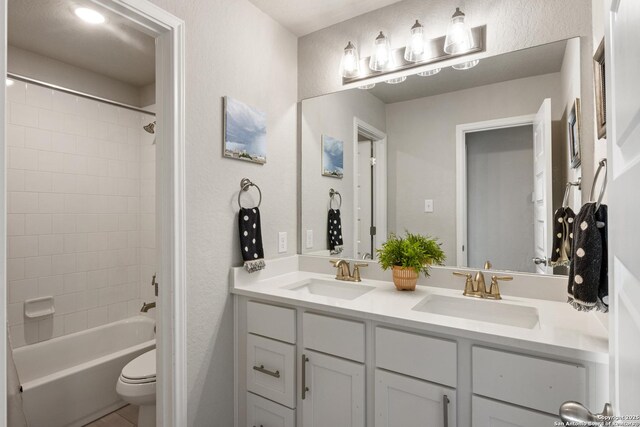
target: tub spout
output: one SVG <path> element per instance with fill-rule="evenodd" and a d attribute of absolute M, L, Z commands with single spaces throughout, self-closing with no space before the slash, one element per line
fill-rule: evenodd
<path fill-rule="evenodd" d="M 143 305 L 140 311 L 145 313 L 147 312 L 151 309 L 156 307 L 156 302 L 153 302 L 149 303 L 143 302 Z"/>

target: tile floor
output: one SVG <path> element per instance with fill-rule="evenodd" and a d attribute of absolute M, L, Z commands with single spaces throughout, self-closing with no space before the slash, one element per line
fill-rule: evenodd
<path fill-rule="evenodd" d="M 103 417 L 85 426 L 86 427 L 137 427 L 138 411 L 138 407 L 133 405 L 128 405 Z"/>

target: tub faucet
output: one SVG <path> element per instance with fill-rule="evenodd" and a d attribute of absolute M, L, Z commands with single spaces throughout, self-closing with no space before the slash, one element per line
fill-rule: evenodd
<path fill-rule="evenodd" d="M 153 302 L 149 303 L 143 302 L 143 305 L 141 309 L 141 312 L 145 313 L 149 311 L 151 309 L 156 307 L 156 302 Z"/>

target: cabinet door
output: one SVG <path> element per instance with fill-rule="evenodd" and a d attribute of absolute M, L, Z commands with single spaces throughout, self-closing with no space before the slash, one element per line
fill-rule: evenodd
<path fill-rule="evenodd" d="M 376 427 L 456 427 L 456 393 L 455 389 L 434 384 L 413 378 L 377 369 L 375 374 L 376 378 L 375 389 L 375 399 Z"/>
<path fill-rule="evenodd" d="M 303 427 L 327 427 L 331 426 L 350 427 L 365 427 L 365 370 L 364 365 L 338 358 L 306 350 L 304 355 L 306 358 L 302 365 L 303 389 L 306 385 L 307 389 L 303 403 Z"/>
<path fill-rule="evenodd" d="M 295 427 L 295 412 L 290 409 L 251 393 L 247 393 L 247 427 Z"/>
<path fill-rule="evenodd" d="M 543 427 L 547 426 L 552 427 L 559 421 L 558 417 L 548 415 L 538 412 L 483 398 L 477 396 L 473 396 L 472 401 L 472 427 Z"/>

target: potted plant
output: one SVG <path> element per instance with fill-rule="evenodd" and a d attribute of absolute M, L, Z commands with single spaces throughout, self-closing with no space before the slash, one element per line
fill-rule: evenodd
<path fill-rule="evenodd" d="M 406 232 L 406 237 L 400 237 L 392 233 L 388 239 L 377 252 L 380 266 L 385 270 L 392 268 L 393 272 L 393 280 L 395 285 L 398 290 L 415 290 L 420 271 L 429 277 L 429 270 L 431 265 L 442 265 L 446 257 L 437 238 Z"/>

